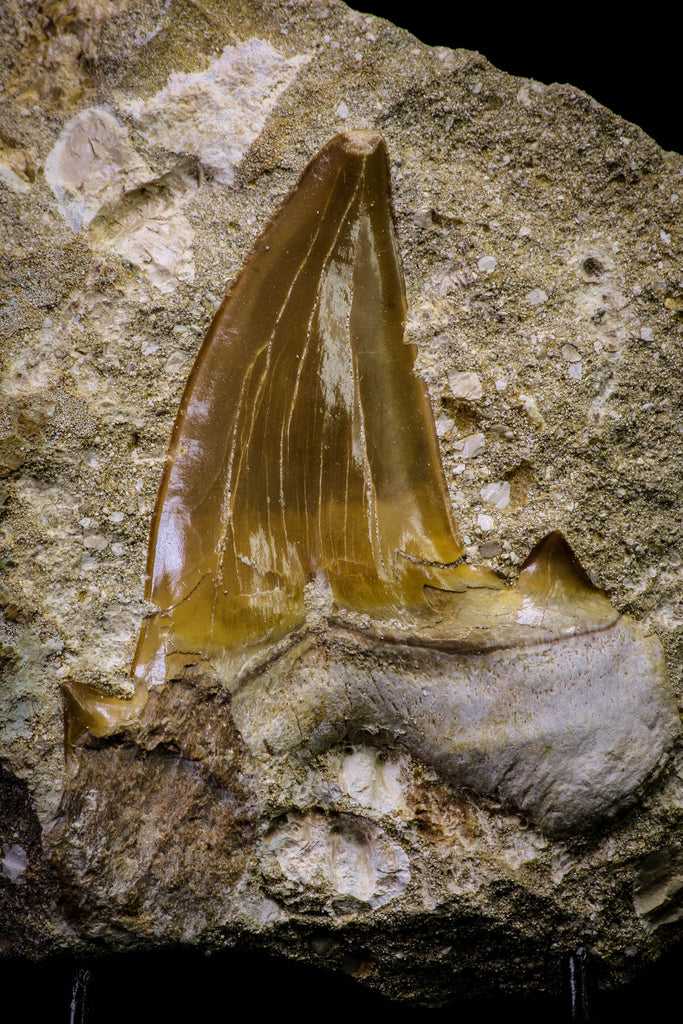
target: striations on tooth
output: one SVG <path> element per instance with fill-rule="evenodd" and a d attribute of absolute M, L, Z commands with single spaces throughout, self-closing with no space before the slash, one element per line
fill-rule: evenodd
<path fill-rule="evenodd" d="M 132 702 L 104 695 L 83 684 L 66 685 L 67 745 L 88 730 L 100 739 L 149 719 L 149 689 L 202 677 L 212 678 L 232 699 L 233 718 L 254 760 L 315 757 L 356 731 L 384 736 L 459 787 L 496 799 L 534 819 L 550 832 L 578 831 L 621 808 L 657 770 L 681 727 L 658 641 L 630 618 L 619 616 L 604 592 L 595 587 L 559 531 L 536 544 L 511 587 L 489 570 L 465 564 L 441 463 L 435 424 L 425 386 L 414 372 L 415 348 L 405 343 L 406 295 L 395 230 L 386 147 L 381 137 L 368 131 L 337 135 L 316 156 L 263 234 L 212 322 L 183 393 L 150 531 L 147 597 L 158 609 L 142 626 L 132 672 L 137 688 Z M 455 392 L 473 401 L 482 396 L 474 374 L 459 374 L 450 380 Z M 484 435 L 478 433 L 455 444 L 470 459 L 484 450 Z M 287 831 L 300 837 L 314 825 L 297 821 Z"/>

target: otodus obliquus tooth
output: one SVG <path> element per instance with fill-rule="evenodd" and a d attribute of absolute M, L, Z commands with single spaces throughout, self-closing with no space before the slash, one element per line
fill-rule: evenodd
<path fill-rule="evenodd" d="M 531 553 L 514 588 L 504 585 L 493 572 L 465 564 L 445 484 L 431 408 L 424 385 L 413 373 L 415 350 L 404 342 L 405 291 L 395 232 L 385 145 L 378 135 L 361 132 L 335 136 L 310 163 L 297 186 L 262 235 L 208 330 L 181 401 L 152 523 L 146 596 L 159 610 L 142 627 L 132 672 L 137 688 L 134 702 L 118 701 L 82 685 L 69 691 L 70 737 L 87 728 L 102 737 L 129 724 L 144 704 L 148 687 L 166 684 L 190 668 L 218 676 L 233 692 L 235 721 L 256 756 L 305 756 L 343 739 L 350 729 L 386 730 L 424 761 L 470 789 L 499 797 L 554 829 L 580 827 L 618 806 L 659 766 L 680 725 L 658 641 L 616 610 L 590 581 L 560 533 L 549 534 Z"/>

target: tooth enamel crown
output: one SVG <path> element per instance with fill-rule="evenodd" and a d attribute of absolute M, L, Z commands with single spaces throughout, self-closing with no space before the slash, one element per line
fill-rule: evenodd
<path fill-rule="evenodd" d="M 150 689 L 190 671 L 210 673 L 235 693 L 234 720 L 252 748 L 279 752 L 341 741 L 349 720 L 384 729 L 462 786 L 497 795 L 554 828 L 576 828 L 622 805 L 654 771 L 681 728 L 658 642 L 613 608 L 604 592 L 594 587 L 562 535 L 554 531 L 534 547 L 512 588 L 487 569 L 467 565 L 448 498 L 434 421 L 424 383 L 413 373 L 415 349 L 404 341 L 406 298 L 394 224 L 386 148 L 378 134 L 355 132 L 334 137 L 318 154 L 260 238 L 213 320 L 187 382 L 172 437 L 151 527 L 146 596 L 158 610 L 143 623 L 132 670 L 137 689 L 132 701 L 119 700 L 77 683 L 67 687 L 67 741 L 73 743 L 86 728 L 100 738 L 130 726 L 142 712 Z M 287 718 L 294 692 L 300 704 L 296 731 Z M 604 763 L 618 754 L 613 782 L 605 782 Z M 324 685 L 325 667 L 313 670 L 323 648 L 330 668 Z M 374 667 L 373 697 L 368 696 L 368 658 Z M 394 655 L 399 648 L 411 658 L 409 672 Z M 598 778 L 602 792 L 585 796 Z"/>

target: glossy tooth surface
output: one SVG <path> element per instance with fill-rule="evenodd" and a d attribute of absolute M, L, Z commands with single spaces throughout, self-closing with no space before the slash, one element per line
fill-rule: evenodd
<path fill-rule="evenodd" d="M 339 607 L 380 617 L 430 613 L 421 592 L 442 565 L 456 562 L 463 554 L 448 500 L 434 423 L 425 386 L 413 373 L 415 349 L 403 342 L 406 302 L 391 205 L 386 147 L 379 136 L 361 132 L 335 137 L 307 167 L 298 185 L 258 241 L 246 265 L 213 321 L 184 392 L 158 497 L 150 541 L 148 598 L 162 609 L 141 640 L 135 667 L 136 677 L 159 681 L 166 673 L 157 660 L 158 651 L 192 651 L 211 661 L 235 651 L 234 668 L 241 666 L 246 652 L 277 641 L 306 619 L 304 588 L 316 575 L 325 577 Z"/>
<path fill-rule="evenodd" d="M 187 383 L 176 422 L 152 523 L 146 596 L 158 609 L 142 626 L 132 672 L 137 686 L 133 701 L 119 700 L 77 683 L 65 688 L 68 745 L 88 730 L 97 737 L 156 728 L 148 687 L 185 677 L 190 689 L 200 678 L 232 693 L 230 717 L 266 777 L 273 761 L 317 755 L 356 728 L 388 736 L 459 786 L 503 800 L 556 832 L 581 828 L 627 802 L 660 763 L 681 728 L 659 642 L 631 618 L 619 616 L 604 593 L 594 586 L 561 533 L 551 532 L 533 548 L 512 587 L 488 569 L 466 565 L 451 511 L 428 395 L 414 372 L 415 349 L 404 341 L 406 298 L 394 226 L 386 149 L 380 136 L 359 132 L 335 137 L 321 150 L 261 236 L 209 329 Z"/>

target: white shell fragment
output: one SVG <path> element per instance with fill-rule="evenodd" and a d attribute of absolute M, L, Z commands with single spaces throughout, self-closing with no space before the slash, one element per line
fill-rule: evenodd
<path fill-rule="evenodd" d="M 485 449 L 485 438 L 483 433 L 477 433 L 466 437 L 458 441 L 454 445 L 454 449 L 462 454 L 462 458 L 473 458 L 483 453 Z"/>
<path fill-rule="evenodd" d="M 60 134 L 45 163 L 45 177 L 56 197 L 61 213 L 75 232 L 87 227 L 103 206 L 119 201 L 124 195 L 152 177 L 153 173 L 131 144 L 127 130 L 106 105 L 83 110 L 69 121 Z"/>
<path fill-rule="evenodd" d="M 506 481 L 500 481 L 483 486 L 480 491 L 481 498 L 488 504 L 500 510 L 507 508 L 510 502 L 510 483 Z"/>
<path fill-rule="evenodd" d="M 21 884 L 25 881 L 24 875 L 28 865 L 28 860 L 27 853 L 21 845 L 17 844 L 9 844 L 3 843 L 2 848 L 3 855 L 0 859 L 0 874 L 8 879 L 12 882 Z"/>
<path fill-rule="evenodd" d="M 299 910 L 307 910 L 336 916 L 380 907 L 402 894 L 410 880 L 409 860 L 404 850 L 379 827 L 362 818 L 346 814 L 330 818 L 317 810 L 300 817 L 293 815 L 284 823 L 274 828 L 265 840 L 261 866 L 270 892 L 282 902 Z"/>
<path fill-rule="evenodd" d="M 148 138 L 172 151 L 195 154 L 222 184 L 232 185 L 235 168 L 261 131 L 268 115 L 311 56 L 301 54 L 288 59 L 263 40 L 252 38 L 233 46 L 228 46 L 204 71 L 193 73 L 176 72 L 170 75 L 165 87 L 149 99 L 130 101 L 121 105 L 144 130 Z"/>
<path fill-rule="evenodd" d="M 580 351 L 576 347 L 576 346 L 570 343 L 567 343 L 562 346 L 561 351 L 563 359 L 570 363 L 580 362 L 582 358 Z"/>
<path fill-rule="evenodd" d="M 496 267 L 496 261 L 495 257 L 486 255 L 480 258 L 477 264 L 479 271 L 483 273 L 492 273 Z"/>
<path fill-rule="evenodd" d="M 453 397 L 465 399 L 471 401 L 477 401 L 483 397 L 483 389 L 481 381 L 477 373 L 471 372 L 456 372 L 449 374 L 448 380 Z"/>

